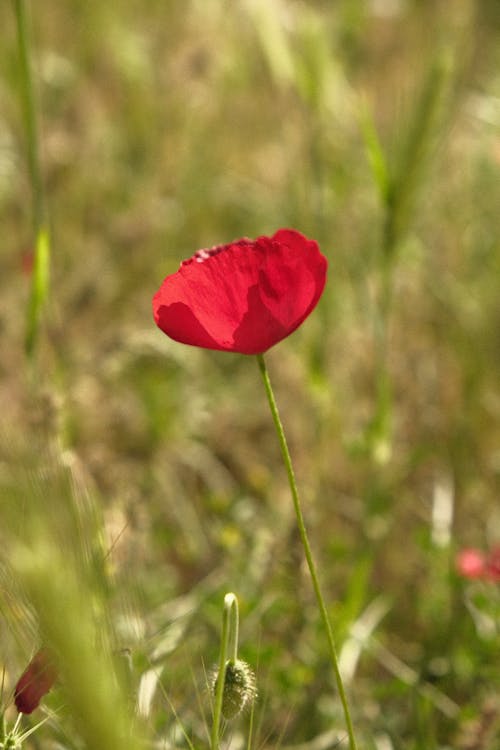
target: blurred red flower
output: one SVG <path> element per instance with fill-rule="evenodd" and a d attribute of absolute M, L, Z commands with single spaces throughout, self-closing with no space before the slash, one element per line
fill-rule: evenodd
<path fill-rule="evenodd" d="M 487 574 L 490 580 L 493 580 L 500 583 L 500 545 L 491 550 L 486 560 L 486 564 Z"/>
<path fill-rule="evenodd" d="M 468 548 L 461 550 L 457 556 L 456 563 L 457 571 L 464 577 L 472 579 L 490 580 L 500 582 L 500 547 L 496 547 L 486 554 L 479 550 L 472 548 Z"/>
<path fill-rule="evenodd" d="M 37 652 L 20 678 L 15 686 L 14 697 L 16 707 L 19 713 L 29 714 L 33 712 L 38 706 L 42 697 L 51 689 L 56 680 L 57 674 L 53 660 L 48 650 L 43 648 Z"/>
<path fill-rule="evenodd" d="M 157 326 L 171 338 L 182 343 L 209 349 L 257 355 L 264 352 L 297 329 L 318 303 L 326 282 L 327 260 L 320 252 L 317 243 L 294 230 L 282 228 L 271 237 L 262 236 L 255 240 L 244 238 L 228 244 L 198 251 L 194 256 L 183 262 L 177 272 L 166 277 L 153 299 L 153 312 Z"/>

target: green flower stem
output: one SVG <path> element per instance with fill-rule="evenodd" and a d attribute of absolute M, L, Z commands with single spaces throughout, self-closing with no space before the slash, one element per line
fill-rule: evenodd
<path fill-rule="evenodd" d="M 274 395 L 263 355 L 259 354 L 257 358 L 258 363 L 279 441 L 287 473 L 300 535 L 321 617 L 327 636 L 331 660 L 336 682 L 344 713 L 349 740 L 350 750 L 357 750 L 353 726 L 345 689 L 340 671 L 335 643 L 328 613 L 323 596 L 315 563 L 313 558 L 302 511 L 291 458 L 283 427 Z"/>
<path fill-rule="evenodd" d="M 29 356 L 33 354 L 38 336 L 42 311 L 48 295 L 49 279 L 50 241 L 41 166 L 37 112 L 31 65 L 30 42 L 26 5 L 25 0 L 12 0 L 16 18 L 19 53 L 20 84 L 27 143 L 28 163 L 32 192 L 34 240 L 34 261 L 30 299 L 27 313 L 25 347 Z"/>
<path fill-rule="evenodd" d="M 224 602 L 222 626 L 220 654 L 213 717 L 211 735 L 211 750 L 218 750 L 219 746 L 219 735 L 224 693 L 226 667 L 231 633 L 230 631 L 231 619 L 233 623 L 232 642 L 232 658 L 235 662 L 237 657 L 239 630 L 239 617 L 238 602 L 236 596 L 232 593 L 227 593 L 224 598 Z M 230 618 L 232 613 L 234 613 L 234 619 Z"/>

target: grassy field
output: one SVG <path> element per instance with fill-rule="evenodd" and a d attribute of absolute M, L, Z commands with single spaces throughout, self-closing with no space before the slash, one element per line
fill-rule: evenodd
<path fill-rule="evenodd" d="M 3 707 L 10 727 L 17 715 L 10 699 L 16 680 L 42 641 L 59 653 L 62 678 L 24 729 L 47 715 L 48 721 L 25 742 L 33 748 L 207 747 L 211 722 L 207 675 L 218 659 L 224 594 L 235 592 L 240 606 L 240 654 L 256 671 L 258 694 L 254 707 L 226 726 L 223 746 L 307 750 L 348 747 L 343 715 L 299 538 L 287 481 L 255 358 L 186 347 L 166 338 L 152 322 L 151 299 L 164 277 L 199 248 L 292 227 L 316 239 L 329 262 L 328 284 L 318 307 L 300 330 L 268 352 L 267 360 L 290 446 L 312 544 L 328 602 L 360 750 L 495 750 L 500 747 L 500 584 L 458 576 L 455 559 L 462 548 L 492 549 L 500 543 L 500 293 L 500 7 L 497 0 L 311 0 L 117 0 L 110 2 L 63 0 L 57 3 L 26 2 L 46 209 L 34 197 L 14 1 L 0 3 L 0 253 L 0 658 L 4 668 Z M 45 214 L 50 228 L 48 287 L 33 255 Z"/>

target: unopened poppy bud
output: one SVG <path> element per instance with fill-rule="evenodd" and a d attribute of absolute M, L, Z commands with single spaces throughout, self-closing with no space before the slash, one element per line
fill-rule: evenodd
<path fill-rule="evenodd" d="M 234 718 L 253 702 L 257 695 L 256 683 L 254 674 L 248 663 L 238 659 L 235 661 L 229 660 L 226 664 L 224 689 L 223 693 L 222 714 L 226 720 L 230 720 Z M 218 680 L 218 673 L 215 673 L 212 683 L 212 689 L 214 694 L 216 693 Z"/>
<path fill-rule="evenodd" d="M 20 678 L 15 686 L 14 697 L 16 707 L 19 713 L 30 714 L 39 706 L 40 701 L 45 694 L 49 692 L 56 680 L 57 674 L 53 659 L 50 653 L 46 648 L 42 648 L 37 652 Z"/>

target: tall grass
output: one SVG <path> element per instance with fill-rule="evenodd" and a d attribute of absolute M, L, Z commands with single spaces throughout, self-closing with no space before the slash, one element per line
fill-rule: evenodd
<path fill-rule="evenodd" d="M 19 87 L 23 110 L 23 119 L 26 131 L 26 149 L 32 195 L 33 237 L 33 258 L 31 292 L 27 311 L 25 344 L 27 355 L 33 356 L 37 342 L 43 309 L 48 297 L 50 253 L 50 239 L 40 151 L 39 119 L 33 73 L 29 21 L 26 0 L 11 0 L 16 17 L 19 52 Z"/>

